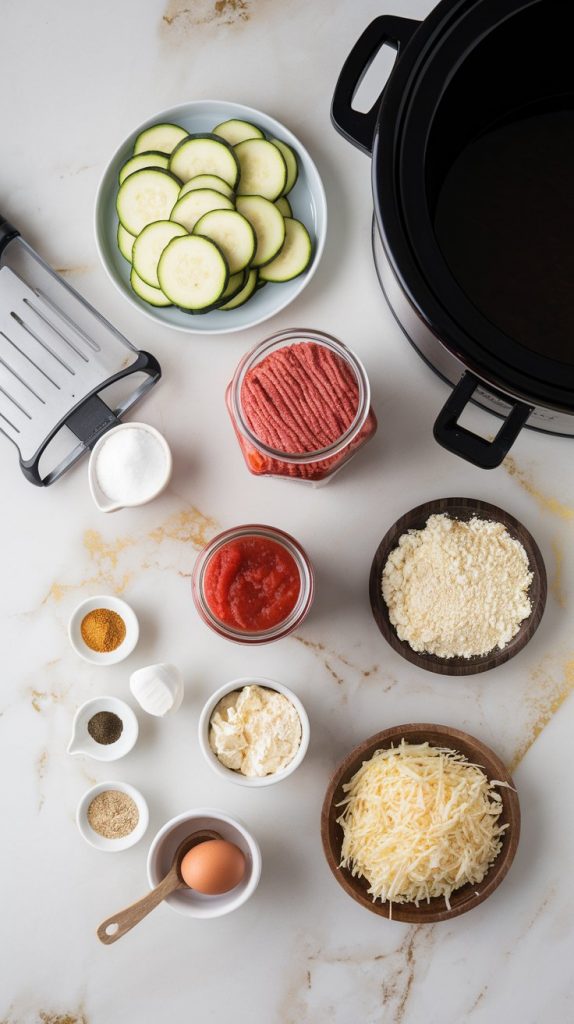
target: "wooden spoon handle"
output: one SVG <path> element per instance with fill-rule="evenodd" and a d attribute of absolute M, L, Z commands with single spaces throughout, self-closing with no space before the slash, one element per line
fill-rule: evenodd
<path fill-rule="evenodd" d="M 101 923 L 97 930 L 98 937 L 103 944 L 112 944 L 128 932 L 146 916 L 172 892 L 182 885 L 175 867 L 165 877 L 158 886 L 139 900 L 110 917 Z"/>

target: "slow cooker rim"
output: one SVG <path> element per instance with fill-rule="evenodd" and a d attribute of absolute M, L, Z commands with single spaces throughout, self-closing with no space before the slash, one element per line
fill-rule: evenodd
<path fill-rule="evenodd" d="M 442 0 L 416 31 L 396 62 L 384 92 L 375 127 L 372 158 L 372 187 L 377 227 L 388 259 L 399 282 L 411 304 L 438 339 L 463 365 L 475 367 L 482 377 L 508 393 L 547 407 L 572 412 L 574 405 L 574 368 L 542 357 L 528 352 L 530 359 L 517 361 L 534 363 L 542 370 L 542 363 L 551 363 L 563 381 L 558 384 L 535 372 L 528 373 L 513 363 L 508 363 L 478 343 L 451 310 L 453 292 L 458 294 L 458 301 L 453 304 L 464 311 L 464 322 L 477 324 L 476 330 L 498 338 L 500 347 L 520 347 L 522 357 L 527 350 L 490 323 L 465 294 L 449 270 L 435 240 L 436 251 L 444 263 L 450 298 L 443 299 L 432 287 L 420 265 L 413 239 L 408 229 L 402 200 L 404 195 L 404 170 L 400 158 L 411 129 L 413 139 L 421 129 L 420 123 L 409 121 L 426 69 L 439 58 L 442 46 L 437 50 L 434 44 L 438 36 L 442 40 L 457 31 L 468 13 L 475 12 L 489 0 Z M 507 0 L 500 8 L 503 16 L 496 23 L 544 0 Z M 442 68 L 442 82 L 448 77 L 449 68 Z"/>

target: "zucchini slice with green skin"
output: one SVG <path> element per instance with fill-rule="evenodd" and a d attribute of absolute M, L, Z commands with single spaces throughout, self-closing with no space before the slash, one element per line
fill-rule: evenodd
<path fill-rule="evenodd" d="M 130 285 L 135 293 L 148 304 L 159 307 L 166 307 L 172 304 L 169 298 L 158 288 L 151 287 L 143 281 L 132 267 L 130 278 Z"/>
<path fill-rule="evenodd" d="M 119 184 L 121 185 L 125 179 L 130 174 L 147 167 L 157 167 L 167 169 L 169 161 L 167 154 L 157 152 L 143 152 L 132 157 L 124 163 L 119 172 Z"/>
<path fill-rule="evenodd" d="M 257 291 L 263 288 L 268 282 L 265 281 L 261 279 L 259 275 L 258 274 L 258 278 L 256 284 L 255 290 Z"/>
<path fill-rule="evenodd" d="M 234 210 L 233 201 L 212 189 L 198 189 L 187 193 L 178 200 L 172 209 L 169 219 L 182 225 L 191 233 L 199 219 L 212 210 Z"/>
<path fill-rule="evenodd" d="M 158 263 L 158 277 L 161 289 L 170 300 L 184 310 L 194 312 L 207 311 L 216 305 L 226 289 L 229 278 L 229 271 L 225 258 L 215 244 L 207 238 L 190 235 L 173 239 L 164 250 Z"/>
<path fill-rule="evenodd" d="M 182 236 L 187 234 L 186 229 L 179 224 L 168 220 L 152 222 L 144 228 L 135 241 L 132 253 L 132 261 L 133 267 L 140 279 L 152 287 L 159 288 L 160 286 L 157 274 L 157 268 L 162 252 L 173 238 Z"/>
<path fill-rule="evenodd" d="M 250 122 L 238 119 L 229 119 L 217 125 L 213 130 L 214 134 L 222 138 L 230 144 L 234 146 L 243 141 L 254 138 L 259 138 L 263 139 L 265 137 L 262 131 Z"/>
<path fill-rule="evenodd" d="M 256 289 L 258 272 L 254 269 L 248 271 L 246 283 L 236 296 L 225 304 L 220 306 L 219 308 L 227 311 L 235 309 L 247 302 L 251 297 Z"/>
<path fill-rule="evenodd" d="M 204 214 L 197 222 L 193 230 L 193 234 L 208 238 L 216 244 L 223 254 L 227 262 L 231 276 L 243 270 L 252 262 L 256 247 L 256 235 L 248 219 L 235 210 L 225 210 L 217 209 Z"/>
<path fill-rule="evenodd" d="M 311 262 L 312 254 L 312 244 L 308 231 L 300 221 L 292 218 L 285 218 L 286 236 L 284 245 L 278 256 L 270 263 L 260 269 L 259 274 L 263 280 L 271 282 L 282 282 L 289 281 L 305 271 Z"/>
<path fill-rule="evenodd" d="M 236 202 L 236 210 L 249 221 L 255 233 L 257 245 L 255 253 L 251 261 L 252 267 L 259 267 L 269 262 L 276 257 L 284 244 L 286 233 L 284 217 L 273 203 L 259 195 L 251 196 L 238 196 Z"/>
<path fill-rule="evenodd" d="M 219 302 L 218 306 L 228 302 L 238 294 L 246 283 L 249 271 L 248 270 L 244 270 L 230 276 L 227 286 Z"/>
<path fill-rule="evenodd" d="M 129 233 L 136 236 L 149 224 L 155 221 L 168 219 L 179 195 L 180 183 L 169 171 L 158 168 L 145 168 L 128 176 L 120 186 L 116 201 L 116 208 L 120 222 Z"/>
<path fill-rule="evenodd" d="M 235 194 L 233 189 L 221 178 L 215 175 L 207 174 L 201 174 L 191 179 L 182 186 L 180 192 L 180 197 L 188 192 L 202 188 L 210 188 L 233 200 Z"/>
<path fill-rule="evenodd" d="M 126 260 L 131 263 L 133 246 L 136 238 L 126 230 L 121 223 L 118 223 L 117 240 L 119 251 Z"/>
<path fill-rule="evenodd" d="M 137 136 L 134 146 L 134 155 L 149 151 L 157 151 L 169 155 L 172 151 L 189 133 L 184 129 L 177 125 L 169 123 L 159 123 L 147 129 L 145 129 Z"/>
<path fill-rule="evenodd" d="M 210 133 L 197 133 L 186 138 L 175 148 L 170 157 L 169 169 L 184 183 L 201 174 L 212 174 L 221 178 L 234 190 L 239 178 L 240 169 L 238 159 L 233 148 L 221 138 Z"/>
<path fill-rule="evenodd" d="M 282 196 L 276 200 L 274 204 L 284 217 L 293 217 L 293 214 L 291 206 L 286 196 Z"/>
<path fill-rule="evenodd" d="M 282 141 L 277 139 L 272 139 L 271 141 L 280 151 L 285 161 L 287 168 L 287 180 L 283 192 L 285 194 L 291 191 L 295 184 L 299 173 L 297 157 L 292 148 Z"/>
<path fill-rule="evenodd" d="M 264 139 L 250 139 L 238 144 L 234 150 L 239 161 L 241 174 L 237 193 L 241 195 L 260 195 L 273 202 L 284 192 L 287 179 L 287 168 L 285 160 L 280 150 L 272 143 Z"/>

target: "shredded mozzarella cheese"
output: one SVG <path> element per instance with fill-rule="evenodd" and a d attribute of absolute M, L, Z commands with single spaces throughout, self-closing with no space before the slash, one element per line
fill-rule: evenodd
<path fill-rule="evenodd" d="M 459 751 L 422 744 L 409 744 L 402 740 L 399 746 L 378 750 L 369 761 L 365 761 L 344 789 L 343 811 L 338 820 L 344 832 L 340 866 L 349 869 L 354 876 L 363 876 L 369 883 L 369 893 L 373 899 L 397 903 L 429 901 L 433 897 L 444 897 L 448 909 L 452 892 L 468 883 L 480 883 L 501 850 L 503 834 L 509 826 L 498 824 L 503 802 L 495 787 L 508 784 L 488 779 L 481 767 L 470 763 Z"/>

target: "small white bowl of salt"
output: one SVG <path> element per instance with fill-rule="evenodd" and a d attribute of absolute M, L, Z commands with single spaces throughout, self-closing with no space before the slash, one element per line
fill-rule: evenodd
<path fill-rule="evenodd" d="M 88 470 L 90 491 L 97 507 L 104 512 L 112 512 L 123 508 L 134 507 L 148 503 L 159 495 L 165 488 L 170 480 L 172 469 L 172 456 L 168 443 L 159 431 L 145 423 L 129 422 L 114 427 L 100 438 L 91 453 Z"/>

